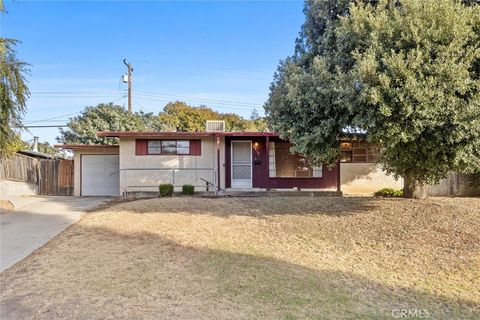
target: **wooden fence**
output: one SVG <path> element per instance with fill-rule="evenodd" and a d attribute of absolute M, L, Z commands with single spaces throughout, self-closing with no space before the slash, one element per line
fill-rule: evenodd
<path fill-rule="evenodd" d="M 10 157 L 6 158 L 4 157 L 0 157 L 0 179 L 4 179 L 27 182 L 32 183 L 38 183 L 39 179 L 38 172 L 39 161 L 35 158 L 30 157 L 18 154 L 15 154 Z"/>
<path fill-rule="evenodd" d="M 465 174 L 457 173 L 453 173 L 455 174 L 450 174 L 450 176 L 440 181 L 439 184 L 433 185 L 428 186 L 428 194 L 431 196 L 480 196 L 480 189 L 474 188 L 471 184 L 471 179 L 469 175 Z"/>
<path fill-rule="evenodd" d="M 74 177 L 74 171 L 73 160 L 42 160 L 18 154 L 15 154 L 8 158 L 0 157 L 0 179 L 10 180 L 38 185 L 38 193 L 41 195 L 62 195 L 66 196 L 73 195 Z"/>
<path fill-rule="evenodd" d="M 69 196 L 73 195 L 73 188 L 74 168 L 72 160 L 41 160 L 39 167 L 40 179 L 39 190 L 39 194 L 44 195 L 54 195 Z"/>

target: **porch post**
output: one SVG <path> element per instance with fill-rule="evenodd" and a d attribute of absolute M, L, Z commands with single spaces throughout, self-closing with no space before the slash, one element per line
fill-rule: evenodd
<path fill-rule="evenodd" d="M 270 162 L 269 155 L 269 137 L 267 134 L 266 139 L 265 145 L 266 163 L 266 190 L 268 191 L 270 188 L 270 183 L 269 178 L 270 180 L 269 173 L 269 160 Z"/>
<path fill-rule="evenodd" d="M 340 160 L 337 160 L 337 192 L 341 192 L 341 164 Z"/>
<path fill-rule="evenodd" d="M 220 188 L 221 182 L 221 178 L 220 167 L 221 169 L 220 160 L 220 137 L 217 133 L 216 137 L 216 141 L 217 159 L 217 191 L 220 191 L 221 187 Z"/>

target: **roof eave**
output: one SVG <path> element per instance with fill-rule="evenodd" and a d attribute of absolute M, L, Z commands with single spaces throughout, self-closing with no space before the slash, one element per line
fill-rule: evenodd
<path fill-rule="evenodd" d="M 116 145 L 107 145 L 89 144 L 58 144 L 53 146 L 56 148 L 61 149 L 72 149 L 93 148 L 117 148 L 120 146 Z"/>
<path fill-rule="evenodd" d="M 140 138 L 145 137 L 145 138 L 152 137 L 197 137 L 220 136 L 241 136 L 245 137 L 252 136 L 270 136 L 274 137 L 278 136 L 278 133 L 272 132 L 149 132 L 127 131 L 101 131 L 97 133 L 97 137 L 113 137 L 117 138 L 128 137 L 136 137 Z"/>

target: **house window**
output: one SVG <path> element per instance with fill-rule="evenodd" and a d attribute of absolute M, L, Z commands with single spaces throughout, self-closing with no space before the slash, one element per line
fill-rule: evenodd
<path fill-rule="evenodd" d="M 148 143 L 148 154 L 153 154 L 151 155 L 157 154 L 161 154 L 161 141 L 159 140 L 149 140 Z"/>
<path fill-rule="evenodd" d="M 177 154 L 176 147 L 176 141 L 174 140 L 162 140 L 161 143 L 161 154 L 164 155 L 173 155 Z"/>
<path fill-rule="evenodd" d="M 352 151 L 341 151 L 342 153 L 342 157 L 341 162 L 352 162 Z"/>
<path fill-rule="evenodd" d="M 364 142 L 342 142 L 340 145 L 340 150 L 342 154 L 341 162 L 352 162 L 356 163 L 360 162 L 373 163 L 378 161 L 378 148 L 374 145 L 370 143 Z"/>
<path fill-rule="evenodd" d="M 322 177 L 322 167 L 314 167 L 309 164 L 307 159 L 296 153 L 290 153 L 290 144 L 286 142 L 270 142 L 269 151 L 269 177 L 290 178 L 311 178 Z"/>
<path fill-rule="evenodd" d="M 176 150 L 178 155 L 189 155 L 190 153 L 190 141 L 188 140 L 177 140 Z"/>
<path fill-rule="evenodd" d="M 147 147 L 147 151 L 149 155 L 190 155 L 190 140 L 148 140 Z"/>

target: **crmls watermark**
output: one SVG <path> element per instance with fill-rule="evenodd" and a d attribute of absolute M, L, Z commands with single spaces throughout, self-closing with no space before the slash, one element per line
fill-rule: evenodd
<path fill-rule="evenodd" d="M 410 308 L 400 308 L 396 309 L 392 309 L 391 314 L 393 318 L 414 318 L 425 319 L 430 318 L 430 313 L 428 309 Z"/>

